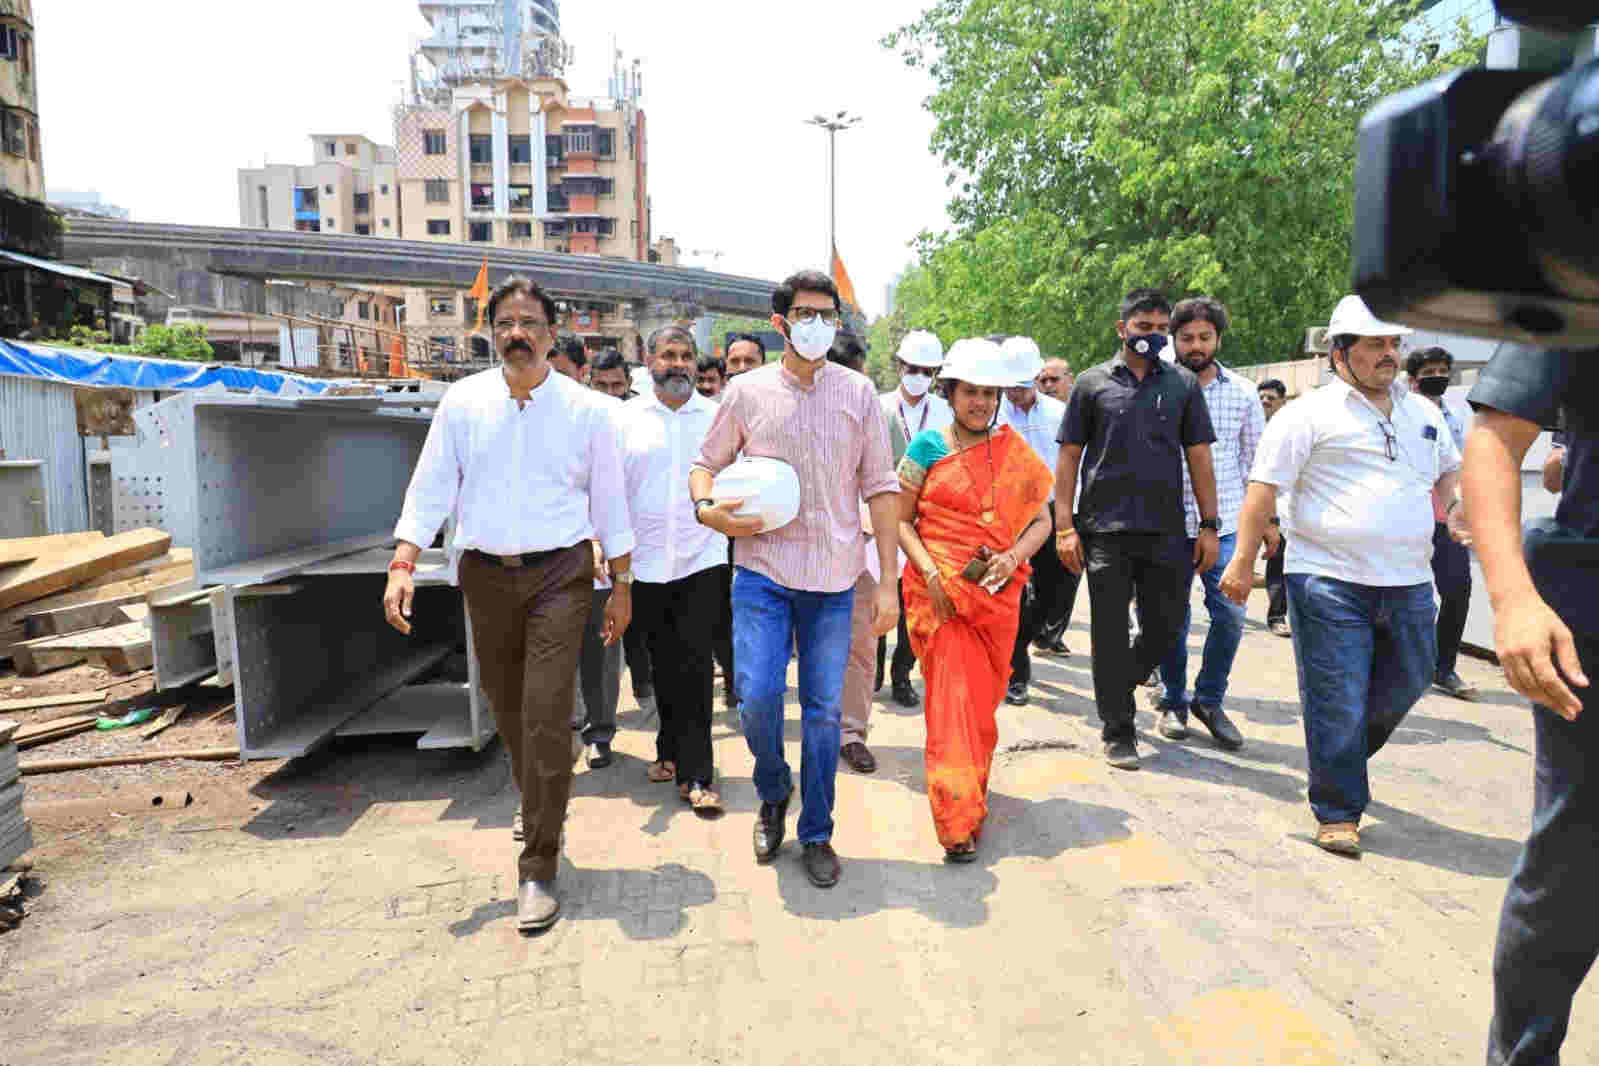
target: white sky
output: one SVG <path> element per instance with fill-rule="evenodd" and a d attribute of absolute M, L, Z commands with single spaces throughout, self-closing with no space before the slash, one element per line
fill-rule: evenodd
<path fill-rule="evenodd" d="M 562 31 L 578 53 L 566 79 L 575 96 L 606 93 L 611 34 L 625 54 L 642 58 L 656 236 L 674 236 L 683 250 L 721 250 L 722 258 L 685 256 L 688 264 L 777 280 L 796 268 L 826 265 L 825 133 L 803 124 L 806 117 L 847 107 L 865 117 L 861 127 L 839 135 L 838 241 L 861 300 L 870 315 L 882 311 L 885 284 L 913 258 L 907 244 L 920 230 L 946 227 L 944 169 L 927 149 L 933 118 L 920 106 L 931 84 L 876 43 L 885 32 L 917 15 L 927 0 L 815 0 L 802 6 L 709 0 L 678 3 L 564 0 Z M 237 168 L 311 161 L 310 133 L 362 133 L 385 145 L 393 141 L 391 111 L 404 80 L 410 44 L 427 30 L 412 0 L 280 0 L 264 7 L 206 0 L 130 4 L 116 0 L 42 0 L 34 5 L 45 179 L 50 188 L 94 189 L 141 221 L 237 226 Z"/>

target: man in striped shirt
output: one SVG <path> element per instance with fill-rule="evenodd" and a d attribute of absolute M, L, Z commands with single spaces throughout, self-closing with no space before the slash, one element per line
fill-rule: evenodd
<path fill-rule="evenodd" d="M 754 782 L 762 803 L 753 834 L 756 861 L 770 862 L 781 845 L 794 780 L 784 754 L 783 711 L 790 648 L 797 642 L 802 729 L 801 814 L 797 827 L 806 874 L 817 887 L 831 887 L 841 874 L 831 843 L 835 775 L 841 747 L 841 696 L 851 639 L 853 599 L 862 561 L 859 501 L 867 501 L 882 573 L 893 573 L 898 553 L 898 484 L 882 412 L 869 379 L 826 360 L 843 311 L 835 283 L 825 274 L 808 270 L 790 277 L 774 292 L 772 325 L 786 340 L 780 362 L 740 374 L 727 387 L 688 481 L 698 521 L 734 539 L 733 614 L 737 684 L 743 728 L 755 761 Z M 762 532 L 759 518 L 737 516 L 742 500 L 712 501 L 713 477 L 741 455 L 777 459 L 793 468 L 801 488 L 797 518 L 780 528 Z M 877 637 L 894 628 L 899 614 L 897 590 L 886 580 L 878 586 L 872 629 Z"/>
<path fill-rule="evenodd" d="M 1197 375 L 1217 440 L 1211 446 L 1217 496 L 1220 552 L 1210 568 L 1200 573 L 1210 624 L 1192 699 L 1186 689 L 1191 606 L 1186 607 L 1178 639 L 1160 666 L 1164 691 L 1157 708 L 1161 713 L 1158 729 L 1168 739 L 1181 739 L 1187 736 L 1186 721 L 1190 708 L 1220 746 L 1233 751 L 1243 745 L 1243 737 L 1222 709 L 1230 673 L 1242 636 L 1246 610 L 1221 594 L 1220 579 L 1235 551 L 1238 516 L 1242 507 L 1249 474 L 1266 421 L 1253 384 L 1226 369 L 1216 360 L 1230 319 L 1224 304 L 1202 297 L 1181 300 L 1172 311 L 1171 328 L 1178 362 Z M 1183 471 L 1186 532 L 1191 544 L 1198 535 L 1200 516 L 1187 468 Z"/>

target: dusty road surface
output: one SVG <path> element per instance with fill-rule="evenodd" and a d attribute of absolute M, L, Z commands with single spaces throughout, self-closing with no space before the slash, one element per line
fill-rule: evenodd
<path fill-rule="evenodd" d="M 0 1064 L 27 1064 L 689 1064 L 1114 1064 L 1118 1066 L 1423 1066 L 1482 1062 L 1495 916 L 1531 805 L 1530 712 L 1489 665 L 1466 660 L 1460 671 L 1485 689 L 1476 705 L 1428 695 L 1375 763 L 1363 860 L 1338 859 L 1313 848 L 1290 643 L 1263 632 L 1256 597 L 1230 700 L 1248 746 L 1228 755 L 1204 739 L 1164 742 L 1141 710 L 1145 769 L 1129 775 L 1099 760 L 1082 608 L 1066 660 L 1038 657 L 1032 706 L 1003 709 L 990 819 L 977 864 L 946 866 L 933 834 L 924 791 L 921 714 L 879 702 L 871 738 L 879 773 L 838 776 L 837 838 L 845 875 L 831 892 L 809 886 L 791 838 L 772 867 L 751 861 L 751 760 L 726 711 L 716 713 L 716 749 L 727 816 L 704 822 L 667 787 L 644 780 L 655 728 L 626 696 L 615 765 L 577 774 L 562 869 L 563 917 L 549 934 L 525 939 L 514 929 L 513 804 L 503 753 L 418 752 L 407 739 L 348 741 L 291 764 L 167 767 L 159 773 L 84 779 L 29 778 L 38 876 L 24 924 L 0 938 Z M 1565 1061 L 1599 1062 L 1599 995 L 1592 981 L 1579 1000 Z M 186 810 L 150 810 L 149 793 L 181 785 L 197 797 Z M 790 720 L 791 759 L 798 760 L 798 722 Z M 1195 660 L 1205 634 L 1196 610 Z"/>

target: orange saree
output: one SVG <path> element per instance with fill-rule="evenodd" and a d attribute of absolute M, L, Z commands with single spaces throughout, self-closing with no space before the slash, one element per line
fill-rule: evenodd
<path fill-rule="evenodd" d="M 917 504 L 916 531 L 939 568 L 941 586 L 957 611 L 952 621 L 939 622 L 920 570 L 907 564 L 902 577 L 908 634 L 926 681 L 926 782 L 938 839 L 946 849 L 976 837 L 986 816 L 988 778 L 997 738 L 996 713 L 1008 682 L 1023 588 L 1031 568 L 1024 562 L 998 594 L 990 594 L 959 574 L 982 544 L 997 552 L 1009 549 L 1049 498 L 1054 475 L 1019 435 L 1001 426 L 988 443 L 940 458 L 926 472 Z M 980 521 L 991 500 L 992 522 Z"/>

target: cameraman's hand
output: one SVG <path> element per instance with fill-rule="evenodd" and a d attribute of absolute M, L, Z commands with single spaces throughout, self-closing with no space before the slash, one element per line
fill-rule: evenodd
<path fill-rule="evenodd" d="M 1581 668 L 1571 631 L 1539 596 L 1532 595 L 1520 599 L 1496 613 L 1495 644 L 1506 676 L 1515 690 L 1535 703 L 1548 707 L 1569 721 L 1575 721 L 1582 711 L 1582 704 L 1566 682 L 1584 689 L 1589 683 Z"/>

